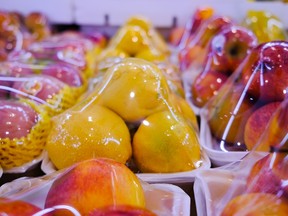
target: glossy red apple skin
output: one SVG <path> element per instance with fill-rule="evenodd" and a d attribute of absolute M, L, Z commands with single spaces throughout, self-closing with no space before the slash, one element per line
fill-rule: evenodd
<path fill-rule="evenodd" d="M 263 43 L 253 49 L 242 71 L 242 80 L 248 87 L 248 93 L 264 102 L 283 101 L 288 94 L 288 63 L 288 41 L 273 41 L 271 42 Z"/>
<path fill-rule="evenodd" d="M 183 71 L 189 68 L 189 67 L 196 59 L 202 63 L 204 62 L 204 56 L 199 59 L 199 55 L 201 55 L 207 47 L 210 40 L 213 37 L 219 32 L 227 26 L 232 25 L 232 21 L 226 17 L 220 16 L 213 16 L 205 21 L 199 28 L 198 30 L 188 44 L 180 51 L 179 55 L 180 69 Z"/>
<path fill-rule="evenodd" d="M 197 75 L 197 76 L 192 84 L 191 89 L 192 96 L 191 97 L 193 104 L 197 106 L 198 107 L 203 107 L 212 97 L 218 93 L 218 91 L 226 81 L 229 77 L 224 74 L 213 70 L 207 70 L 209 71 L 204 71 Z"/>
<path fill-rule="evenodd" d="M 246 28 L 234 25 L 230 25 L 225 27 L 225 28 L 212 38 L 209 44 L 208 51 L 208 57 L 213 59 L 205 61 L 207 62 L 211 62 L 211 68 L 215 70 L 223 73 L 230 74 L 234 72 L 238 66 L 242 63 L 245 58 L 250 52 L 252 48 L 258 44 L 257 39 L 253 32 Z"/>
<path fill-rule="evenodd" d="M 9 138 L 9 139 L 25 137 L 26 136 L 30 133 L 31 128 L 37 123 L 38 119 L 38 115 L 36 111 L 29 106 L 25 104 L 16 101 L 8 100 L 0 100 L 0 117 L 1 121 L 0 125 L 0 138 Z"/>
<path fill-rule="evenodd" d="M 13 200 L 6 198 L 0 198 L 0 215 L 3 216 L 30 216 L 40 211 L 42 210 L 38 207 L 30 203 L 24 201 L 18 200 Z M 47 216 L 48 216 L 48 214 L 44 214 Z"/>
<path fill-rule="evenodd" d="M 33 75 L 35 76 L 30 76 L 22 77 L 28 80 L 22 81 L 15 81 L 12 87 L 15 89 L 25 93 L 36 97 L 44 101 L 53 98 L 54 95 L 58 94 L 60 90 L 64 88 L 65 84 L 59 80 L 50 76 L 40 75 Z M 11 97 L 16 98 L 20 98 L 27 97 L 18 93 L 12 92 Z"/>
<path fill-rule="evenodd" d="M 102 208 L 96 209 L 89 213 L 89 216 L 155 216 L 157 215 L 147 209 L 133 206 L 124 205 L 120 205 L 118 206 L 109 206 Z"/>
<path fill-rule="evenodd" d="M 263 106 L 254 111 L 247 121 L 245 125 L 244 134 L 244 140 L 248 150 L 252 150 L 257 144 L 262 134 L 265 133 L 265 130 L 272 116 L 280 105 L 282 103 L 280 102 L 273 102 L 266 104 Z M 270 149 L 265 149 L 268 150 Z"/>
<path fill-rule="evenodd" d="M 83 79 L 82 79 L 80 71 L 76 68 L 71 66 L 72 65 L 64 64 L 56 64 L 47 65 L 42 71 L 41 73 L 44 75 L 48 75 L 58 79 L 59 80 L 68 85 L 74 87 L 79 87 L 83 85 Z"/>
<path fill-rule="evenodd" d="M 284 183 L 288 181 L 288 171 L 287 173 L 288 165 L 288 157 L 287 153 L 274 152 L 269 154 L 256 162 L 253 166 L 247 178 L 247 193 L 270 193 L 274 194 L 288 198 L 288 185 Z"/>

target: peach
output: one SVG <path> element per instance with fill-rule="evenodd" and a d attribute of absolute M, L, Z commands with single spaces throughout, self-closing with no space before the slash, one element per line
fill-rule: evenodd
<path fill-rule="evenodd" d="M 113 205 L 129 205 L 142 208 L 145 208 L 145 198 L 144 191 L 140 182 L 136 175 L 125 165 L 110 159 L 104 158 L 97 158 L 99 159 L 94 159 L 83 161 L 71 167 L 54 181 L 47 195 L 45 203 L 45 208 L 57 205 L 68 205 L 73 207 L 80 212 L 81 215 L 87 215 L 92 211 L 96 209 Z M 57 211 L 56 215 L 68 215 L 63 213 Z"/>
<path fill-rule="evenodd" d="M 244 134 L 244 138 L 245 144 L 248 150 L 252 150 L 257 143 L 261 136 L 264 132 L 267 126 L 270 119 L 275 112 L 278 107 L 279 107 L 280 103 L 281 102 L 273 102 L 265 105 L 261 107 L 254 111 L 252 115 L 250 116 L 245 125 Z M 262 146 L 261 150 L 262 149 L 268 151 L 270 146 Z M 258 150 L 260 150 L 259 147 Z"/>
<path fill-rule="evenodd" d="M 221 214 L 221 216 L 241 215 L 254 216 L 263 215 L 286 216 L 288 211 L 288 201 L 285 199 L 280 198 L 275 195 L 271 194 L 259 193 L 253 193 L 249 194 L 246 194 L 240 195 L 231 200 L 225 207 Z"/>
<path fill-rule="evenodd" d="M 12 200 L 8 198 L 2 198 L 4 197 L 0 198 L 0 215 L 11 216 L 20 216 L 18 215 L 25 216 L 30 216 L 40 211 L 41 209 L 38 207 L 30 203 L 24 201 L 18 200 Z M 45 215 L 47 215 L 46 213 Z"/>

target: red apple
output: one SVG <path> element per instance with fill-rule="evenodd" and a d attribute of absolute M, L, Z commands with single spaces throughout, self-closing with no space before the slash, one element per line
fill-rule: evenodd
<path fill-rule="evenodd" d="M 237 196 L 228 203 L 220 215 L 221 216 L 243 215 L 248 216 L 262 216 L 267 215 L 282 216 L 286 216 L 288 211 L 288 202 L 286 199 L 280 198 L 277 196 L 272 194 L 260 193 L 252 193 L 250 194 L 244 194 Z"/>
<path fill-rule="evenodd" d="M 11 139 L 15 138 L 19 138 L 27 136 L 30 132 L 31 128 L 38 122 L 38 115 L 36 111 L 32 108 L 26 104 L 15 101 L 9 100 L 0 100 L 0 117 L 1 121 L 0 126 L 0 138 L 7 138 Z"/>
<path fill-rule="evenodd" d="M 254 147 L 258 142 L 262 134 L 264 133 L 267 126 L 271 117 L 275 112 L 281 103 L 279 102 L 271 102 L 261 107 L 254 111 L 252 115 L 249 118 L 246 123 L 244 131 L 244 140 L 248 150 L 252 150 Z M 268 151 L 270 146 L 266 146 Z"/>
<path fill-rule="evenodd" d="M 219 72 L 224 72 L 222 73 L 230 74 L 234 72 L 238 66 L 242 63 L 246 56 L 250 53 L 251 49 L 257 45 L 257 39 L 253 32 L 246 28 L 234 25 L 227 26 L 221 31 L 212 38 L 208 48 L 208 57 L 213 59 L 205 61 L 207 62 L 211 62 L 211 68 Z"/>
<path fill-rule="evenodd" d="M 31 95 L 44 101 L 53 98 L 54 95 L 58 94 L 60 90 L 64 88 L 65 84 L 59 80 L 53 77 L 44 75 L 33 75 L 35 76 L 30 76 L 22 77 L 19 81 L 15 81 L 12 87 L 17 90 L 22 92 L 25 94 Z M 12 97 L 17 98 L 28 97 L 26 96 L 16 92 L 12 92 L 11 95 Z"/>
<path fill-rule="evenodd" d="M 211 132 L 214 137 L 220 141 L 220 148 L 225 151 L 229 150 L 231 145 L 231 150 L 235 149 L 242 150 L 246 150 L 246 146 L 244 144 L 244 127 L 249 117 L 252 113 L 254 108 L 253 106 L 254 104 L 249 97 L 245 95 L 244 86 L 240 85 L 235 85 L 227 89 L 223 86 L 217 95 L 213 99 L 211 103 L 207 107 L 209 112 L 208 123 L 210 127 Z"/>
<path fill-rule="evenodd" d="M 18 200 L 12 200 L 8 198 L 2 198 L 4 197 L 0 198 L 0 215 L 5 216 L 20 216 L 18 215 L 25 216 L 30 216 L 42 210 L 40 208 L 30 203 L 24 201 Z"/>
<path fill-rule="evenodd" d="M 156 216 L 156 214 L 152 212 L 145 208 L 135 207 L 137 206 L 119 205 L 112 205 L 114 206 L 109 206 L 102 208 L 96 209 L 89 213 L 89 216 Z"/>
<path fill-rule="evenodd" d="M 232 21 L 226 17 L 220 16 L 213 16 L 204 22 L 199 28 L 189 43 L 180 51 L 179 56 L 180 66 L 181 70 L 185 70 L 196 60 L 202 63 L 204 63 L 203 62 L 205 58 L 203 54 L 203 51 L 205 54 L 205 50 L 211 38 L 217 34 L 219 32 L 225 27 L 229 25 L 232 25 Z"/>
<path fill-rule="evenodd" d="M 81 213 L 81 215 L 87 215 L 95 209 L 113 205 L 128 205 L 145 208 L 145 198 L 143 189 L 139 180 L 137 177 L 126 165 L 107 158 L 98 158 L 80 162 L 71 167 L 54 181 L 47 195 L 45 203 L 45 208 L 63 204 L 64 205 L 68 205 L 73 207 Z M 63 213 L 58 215 L 68 215 Z"/>
<path fill-rule="evenodd" d="M 41 72 L 44 75 L 48 75 L 53 77 L 56 78 L 64 83 L 65 83 L 70 86 L 77 87 L 82 86 L 83 84 L 83 79 L 79 70 L 76 68 L 70 65 L 66 64 L 60 64 L 55 63 L 57 64 L 52 64 L 45 66 Z"/>
<path fill-rule="evenodd" d="M 266 102 L 275 101 L 283 101 L 288 94 L 288 63 L 288 41 L 272 41 L 265 43 L 261 44 L 253 49 L 242 71 L 242 78 L 243 82 L 247 85 L 248 89 L 248 93 L 257 98 L 261 100 Z"/>
<path fill-rule="evenodd" d="M 288 198 L 288 185 L 284 183 L 288 181 L 288 175 L 287 171 L 288 167 L 288 158 L 287 153 L 274 152 L 269 154 L 256 162 L 253 166 L 247 178 L 247 193 L 271 193 L 280 196 L 285 196 Z"/>
<path fill-rule="evenodd" d="M 194 104 L 198 107 L 203 107 L 212 97 L 218 93 L 218 91 L 226 81 L 229 78 L 225 74 L 215 71 L 211 69 L 211 70 L 201 72 L 201 73 L 197 75 L 197 76 L 192 84 L 191 89 L 192 96 L 191 97 L 193 104 Z"/>

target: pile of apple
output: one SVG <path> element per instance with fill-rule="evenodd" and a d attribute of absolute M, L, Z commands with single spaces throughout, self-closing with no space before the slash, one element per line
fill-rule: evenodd
<path fill-rule="evenodd" d="M 43 151 L 51 126 L 51 117 L 60 113 L 74 105 L 87 88 L 89 79 L 94 73 L 94 55 L 98 53 L 101 48 L 105 46 L 106 38 L 100 34 L 84 34 L 76 32 L 68 32 L 53 34 L 49 33 L 49 30 L 47 18 L 41 13 L 32 13 L 28 15 L 22 20 L 19 14 L 5 12 L 1 11 L 0 15 L 1 19 L 0 30 L 1 40 L 3 39 L 1 50 L 5 50 L 5 56 L 0 64 L 0 117 L 2 120 L 0 124 L 1 161 L 0 166 L 6 171 L 13 169 L 21 170 L 25 166 L 37 162 Z M 12 37 L 6 35 L 10 30 L 16 34 Z M 15 37 L 19 34 L 27 35 L 24 37 Z"/>
<path fill-rule="evenodd" d="M 279 107 L 271 119 L 263 135 L 255 148 L 257 151 L 269 148 L 269 153 L 268 153 L 256 162 L 249 157 L 245 158 L 242 163 L 251 164 L 252 162 L 252 167 L 248 173 L 247 178 L 245 178 L 246 184 L 245 192 L 231 199 L 225 207 L 221 215 L 232 215 L 236 214 L 247 215 L 262 215 L 269 212 L 269 215 L 286 215 L 288 211 L 288 188 L 286 183 L 288 179 L 288 174 L 287 170 L 288 166 L 287 159 L 288 141 L 287 137 L 288 131 L 287 120 L 288 122 L 288 100 L 286 99 Z M 235 189 L 231 187 L 231 191 Z"/>
<path fill-rule="evenodd" d="M 101 158 L 83 161 L 80 163 L 75 164 L 67 169 L 61 171 L 53 181 L 46 196 L 41 197 L 41 206 L 37 206 L 27 200 L 16 200 L 11 197 L 1 197 L 0 202 L 0 214 L 9 216 L 16 215 L 30 216 L 32 215 L 43 216 L 55 215 L 92 216 L 118 216 L 122 215 L 133 216 L 155 216 L 157 215 L 146 207 L 145 193 L 142 184 L 135 174 L 126 166 L 113 160 Z"/>

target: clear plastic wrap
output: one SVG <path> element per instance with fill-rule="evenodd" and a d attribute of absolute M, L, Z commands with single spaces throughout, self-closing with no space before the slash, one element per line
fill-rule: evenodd
<path fill-rule="evenodd" d="M 210 163 L 205 153 L 200 146 L 198 135 L 198 126 L 196 116 L 185 100 L 170 89 L 163 71 L 155 64 L 142 59 L 134 58 L 126 58 L 112 66 L 105 72 L 103 78 L 95 86 L 93 91 L 81 101 L 52 120 L 54 123 L 47 141 L 46 149 L 48 153 L 48 163 L 43 163 L 43 171 L 51 170 L 51 161 L 55 169 L 63 168 L 81 160 L 94 157 L 108 157 L 127 164 L 135 173 L 149 181 L 159 182 L 163 180 L 168 181 L 192 181 L 198 169 L 210 167 Z M 61 152 L 66 152 L 65 158 Z M 81 128 L 77 127 L 81 122 Z"/>
<path fill-rule="evenodd" d="M 261 137 L 257 142 L 252 150 L 241 161 L 211 170 L 204 171 L 197 176 L 194 184 L 196 202 L 199 206 L 199 215 L 215 216 L 234 215 L 287 215 L 288 210 L 287 191 L 287 182 L 288 178 L 287 165 L 287 158 L 288 128 L 287 124 L 288 120 L 288 101 L 287 97 L 278 107 L 270 119 Z"/>
<path fill-rule="evenodd" d="M 250 53 L 245 60 L 230 77 L 221 88 L 218 93 L 202 110 L 200 114 L 201 118 L 200 139 L 210 158 L 215 165 L 220 165 L 239 160 L 251 150 L 265 129 L 270 118 L 277 108 L 287 95 L 288 79 L 286 65 L 288 54 L 287 50 L 288 44 L 286 41 L 274 41 L 261 44 L 252 49 Z"/>
<path fill-rule="evenodd" d="M 198 115 L 201 110 L 211 98 L 218 94 L 219 89 L 224 85 L 226 81 L 236 70 L 238 66 L 242 63 L 246 56 L 250 53 L 251 49 L 258 45 L 256 37 L 253 32 L 246 28 L 234 24 L 232 25 L 228 25 L 224 27 L 216 34 L 212 36 L 207 46 L 207 53 L 200 69 L 199 72 L 192 70 L 185 72 L 183 76 L 183 80 L 185 91 L 186 99 L 190 102 L 193 109 Z"/>
<path fill-rule="evenodd" d="M 135 215 L 152 216 L 152 215 L 163 216 L 186 216 L 190 215 L 190 197 L 181 189 L 175 185 L 167 184 L 149 184 L 141 180 L 127 167 L 123 164 L 109 159 L 98 158 L 84 161 L 77 163 L 72 166 L 45 176 L 36 178 L 22 178 L 5 184 L 0 187 L 0 194 L 2 198 L 13 200 L 19 200 L 35 206 L 39 209 L 34 214 L 39 216 L 45 213 L 56 213 L 60 215 L 99 215 L 95 213 L 103 211 L 108 215 L 113 213 L 112 209 L 118 209 L 123 213 L 135 213 Z M 18 211 L 11 205 L 10 211 Z M 4 201 L 0 199 L 0 205 Z"/>

